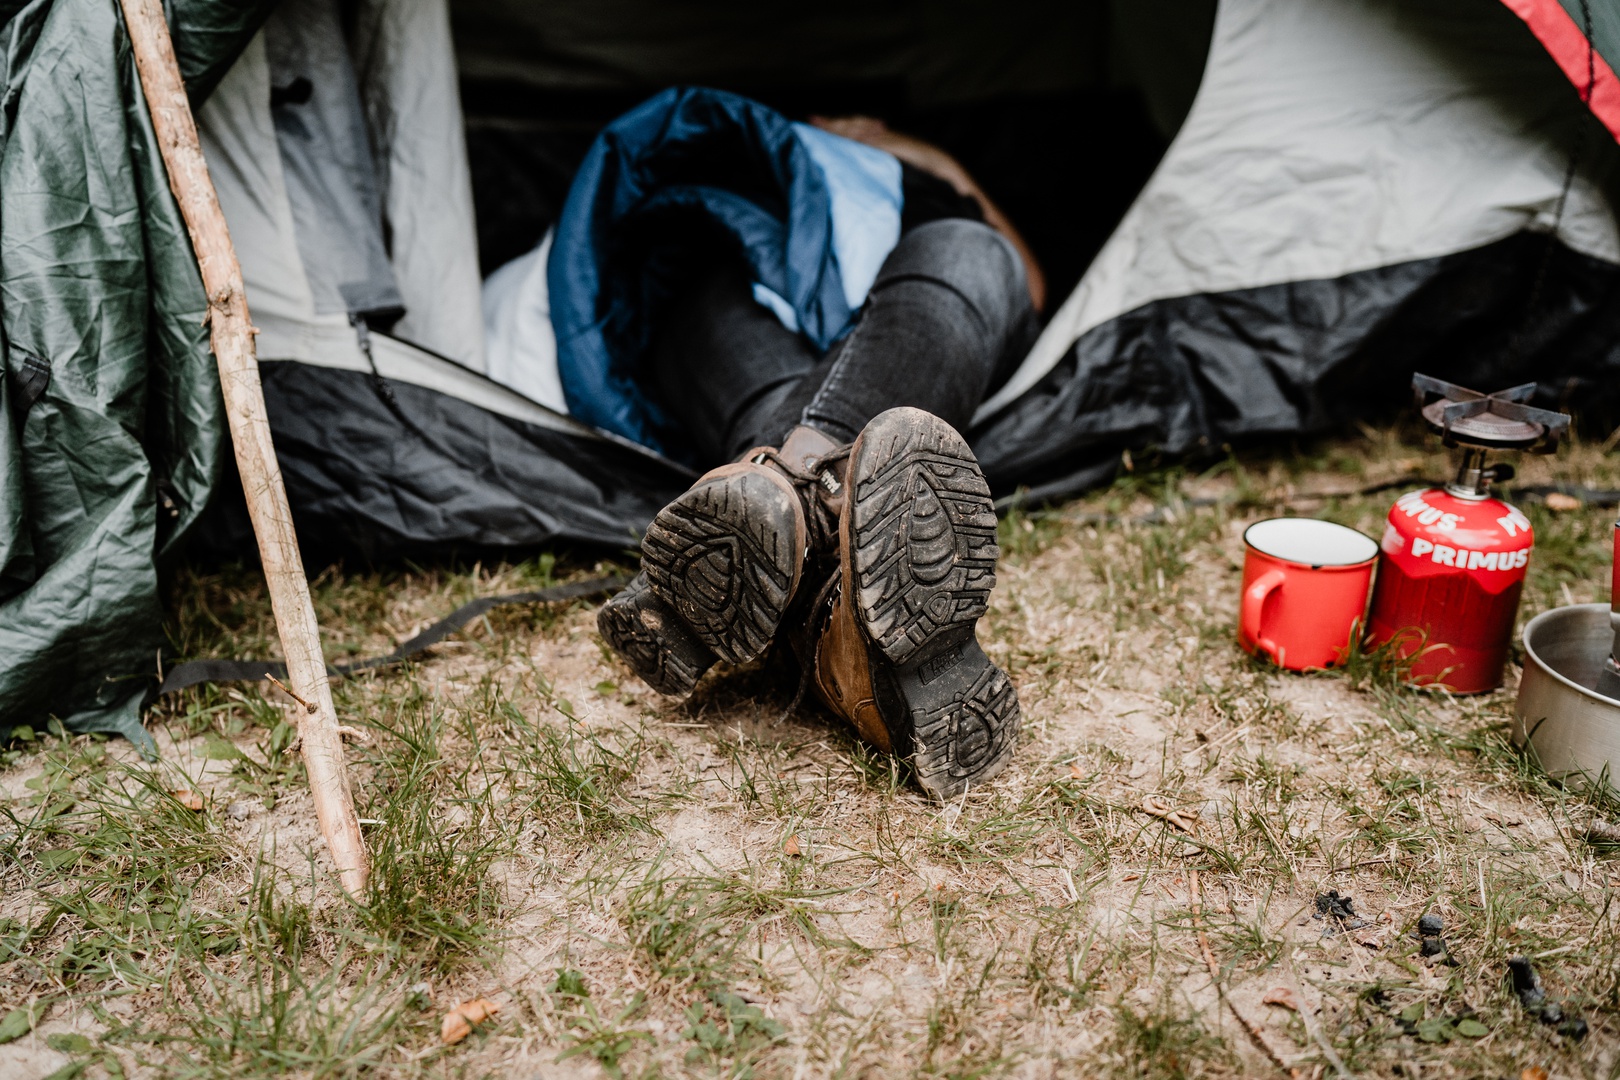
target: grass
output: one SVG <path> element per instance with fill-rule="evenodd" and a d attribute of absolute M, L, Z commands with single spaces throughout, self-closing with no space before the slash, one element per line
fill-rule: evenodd
<path fill-rule="evenodd" d="M 773 663 L 716 675 L 680 706 L 656 698 L 599 644 L 591 602 L 494 612 L 415 665 L 336 684 L 339 713 L 369 734 L 349 755 L 374 873 L 365 898 L 342 898 L 319 842 L 280 694 L 266 686 L 203 687 L 164 701 L 149 718 L 164 753 L 156 765 L 103 738 L 41 730 L 0 749 L 0 1074 L 9 1077 L 458 1077 L 578 1074 L 614 1077 L 1190 1077 L 1276 1074 L 1239 1015 L 1303 1076 L 1518 1076 L 1531 1066 L 1571 1078 L 1620 1076 L 1620 801 L 1605 791 L 1546 778 L 1507 739 L 1513 688 L 1470 699 L 1410 691 L 1392 650 L 1354 652 L 1336 673 L 1292 676 L 1244 656 L 1231 641 L 1244 524 L 1280 512 L 1323 516 L 1376 535 L 1396 490 L 1357 491 L 1411 475 L 1443 475 L 1444 456 L 1419 433 L 1397 428 L 1228 458 L 1203 471 L 1140 460 L 1112 487 L 1062 507 L 1012 509 L 1001 522 L 1002 578 L 980 638 L 1017 683 L 1027 723 L 1015 766 L 986 789 L 942 808 L 916 795 L 904 764 L 864 747 L 809 706 L 783 720 L 793 677 Z M 607 569 L 548 556 L 514 566 L 323 570 L 314 586 L 331 658 L 380 654 L 461 602 Z M 180 575 L 168 632 L 180 656 L 273 656 L 275 629 L 256 573 L 232 567 Z M 1606 600 L 1611 510 L 1552 511 L 1527 503 L 1538 536 L 1520 621 L 1554 605 Z M 1549 995 L 1591 1028 L 1578 1042 L 1527 1014 L 1505 981 L 1507 959 L 1531 956 Z M 1527 482 L 1620 487 L 1615 459 L 1579 444 L 1558 458 L 1521 461 Z M 452 1004 L 482 996 L 501 1008 L 461 1044 L 441 1045 L 439 1023 Z M 1423 913 L 1441 914 L 1451 964 L 1421 954 L 1415 926 Z M 1352 896 L 1363 927 L 1312 918 L 1326 889 Z M 1194 837 L 1143 811 L 1144 799 L 1177 808 L 1198 824 Z M 1267 1004 L 1282 989 L 1304 1009 Z"/>

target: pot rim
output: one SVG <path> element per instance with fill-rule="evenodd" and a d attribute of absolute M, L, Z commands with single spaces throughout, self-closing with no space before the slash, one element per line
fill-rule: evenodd
<path fill-rule="evenodd" d="M 1541 673 L 1549 676 L 1566 687 L 1598 703 L 1614 708 L 1620 707 L 1620 702 L 1599 693 L 1574 681 L 1556 670 L 1536 652 L 1531 640 L 1532 634 L 1538 625 L 1563 613 L 1579 611 L 1600 611 L 1606 615 L 1611 611 L 1610 604 L 1600 603 L 1567 605 L 1548 610 L 1536 616 L 1525 625 L 1521 638 L 1526 657 L 1534 663 Z"/>

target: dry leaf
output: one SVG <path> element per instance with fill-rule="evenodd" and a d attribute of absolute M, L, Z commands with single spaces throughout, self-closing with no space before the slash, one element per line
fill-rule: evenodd
<path fill-rule="evenodd" d="M 195 792 L 188 789 L 178 789 L 170 792 L 173 798 L 186 808 L 195 812 L 202 812 L 205 807 L 205 802 L 202 796 Z"/>
<path fill-rule="evenodd" d="M 1529 1066 L 1522 1070 L 1520 1076 L 1520 1080 L 1549 1080 L 1549 1074 L 1547 1070 L 1540 1066 Z"/>
<path fill-rule="evenodd" d="M 1085 774 L 1078 762 L 1072 762 L 1069 767 L 1070 776 L 1076 779 L 1085 779 Z"/>
<path fill-rule="evenodd" d="M 1550 492 L 1544 498 L 1544 504 L 1551 511 L 1571 511 L 1581 509 L 1584 505 L 1582 500 L 1574 496 L 1559 492 Z"/>
<path fill-rule="evenodd" d="M 441 1040 L 446 1045 L 458 1043 L 469 1035 L 475 1026 L 497 1013 L 500 1008 L 499 1004 L 490 1000 L 482 998 L 464 1002 L 453 1007 L 445 1016 L 441 1026 Z"/>
<path fill-rule="evenodd" d="M 785 855 L 792 857 L 800 857 L 803 853 L 798 838 L 795 834 L 789 834 L 783 848 Z"/>
<path fill-rule="evenodd" d="M 1387 939 L 1393 928 L 1389 926 L 1380 927 L 1375 924 L 1365 928 L 1359 928 L 1350 932 L 1352 939 L 1363 946 L 1375 950 L 1383 948 L 1387 944 Z"/>
<path fill-rule="evenodd" d="M 459 1042 L 468 1036 L 472 1030 L 472 1026 L 466 1018 L 457 1010 L 453 1010 L 444 1017 L 441 1027 L 441 1039 L 444 1045 L 451 1045 Z"/>
<path fill-rule="evenodd" d="M 1262 999 L 1263 1004 L 1279 1006 L 1295 1012 L 1301 1012 L 1299 1003 L 1292 989 L 1285 987 L 1277 987 L 1267 992 Z"/>

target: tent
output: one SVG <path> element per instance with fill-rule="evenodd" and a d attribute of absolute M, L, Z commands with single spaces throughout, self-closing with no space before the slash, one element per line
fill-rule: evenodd
<path fill-rule="evenodd" d="M 1612 408 L 1620 363 L 1620 235 L 1615 216 L 1620 94 L 1605 56 L 1620 55 L 1620 3 L 1541 0 L 1163 0 L 1069 5 L 1055 17 L 1038 3 L 818 7 L 773 15 L 733 0 L 572 5 L 534 0 L 172 0 L 169 17 L 216 184 L 245 270 L 274 437 L 300 533 L 311 555 L 519 551 L 554 542 L 626 548 L 691 469 L 571 418 L 546 367 L 545 239 L 572 170 L 600 124 L 666 83 L 725 84 L 793 112 L 871 111 L 945 142 L 1001 198 L 1067 294 L 1023 366 L 982 410 L 969 435 L 999 496 L 1054 499 L 1111 477 L 1121 448 L 1154 445 L 1178 454 L 1237 440 L 1320 430 L 1393 399 L 1415 367 L 1478 386 L 1536 378 L 1547 401 Z M 0 728 L 57 715 L 74 728 L 140 735 L 139 710 L 160 664 L 160 575 L 187 551 L 251 551 L 233 480 L 196 268 L 159 162 L 114 0 L 0 0 L 0 398 Z"/>

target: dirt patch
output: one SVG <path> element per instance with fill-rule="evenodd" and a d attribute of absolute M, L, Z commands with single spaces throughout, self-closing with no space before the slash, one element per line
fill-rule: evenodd
<path fill-rule="evenodd" d="M 22 1009 L 33 1030 L 0 1048 L 0 1075 L 41 1076 L 65 1064 L 151 1075 L 831 1075 L 1244 1075 L 1277 1072 L 1274 1055 L 1302 1075 L 1608 1075 L 1616 1066 L 1616 850 L 1583 838 L 1620 820 L 1612 801 L 1553 786 L 1514 754 L 1505 737 L 1514 687 L 1469 700 L 1414 693 L 1373 664 L 1348 675 L 1289 676 L 1250 661 L 1232 642 L 1243 525 L 1285 507 L 1375 532 L 1393 494 L 1344 495 L 1373 480 L 1440 468 L 1424 444 L 1377 432 L 1289 458 L 1258 458 L 1207 474 L 1134 476 L 1081 503 L 1004 521 L 1002 578 L 980 638 L 1018 686 L 1026 724 L 1015 764 L 986 789 L 939 807 L 908 786 L 905 770 L 809 707 L 783 719 L 794 680 L 773 663 L 713 674 L 684 705 L 648 692 L 599 645 L 590 604 L 494 614 L 417 666 L 338 685 L 339 710 L 373 734 L 350 752 L 380 890 L 359 907 L 336 895 L 272 689 L 197 690 L 156 715 L 163 763 L 151 767 L 118 744 L 48 738 L 12 748 L 0 779 L 0 1016 Z M 459 601 L 549 581 L 552 564 L 321 578 L 316 593 L 330 641 L 350 656 L 384 650 Z M 1605 598 L 1608 510 L 1527 507 L 1541 539 L 1521 620 L 1557 603 Z M 197 655 L 246 654 L 274 637 L 250 574 L 197 578 L 181 589 L 176 633 Z M 1590 1023 L 1580 1042 L 1527 1015 L 1506 976 L 1513 956 L 1531 956 L 1547 994 Z M 1612 460 L 1580 447 L 1562 459 L 1527 461 L 1528 480 L 1620 486 Z M 502 1010 L 454 1048 L 438 1043 L 439 1017 L 459 1000 L 492 997 Z M 1446 953 L 1423 956 L 1420 916 L 1444 919 Z M 1354 920 L 1316 910 L 1328 891 L 1353 898 Z M 164 802 L 182 785 L 206 797 L 201 813 Z"/>

